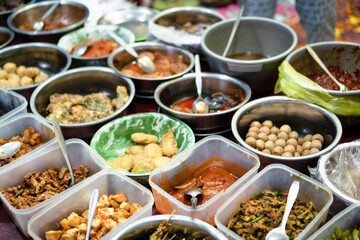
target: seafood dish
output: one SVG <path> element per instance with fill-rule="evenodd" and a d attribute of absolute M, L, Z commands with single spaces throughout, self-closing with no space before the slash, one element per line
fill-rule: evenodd
<path fill-rule="evenodd" d="M 107 40 L 105 39 L 103 40 L 99 40 L 90 44 L 85 52 L 81 57 L 88 58 L 96 58 L 105 57 L 109 55 L 110 55 L 110 53 L 120 46 L 117 42 L 111 40 Z M 79 46 L 73 46 L 72 51 L 69 53 L 73 54 L 74 50 Z M 87 44 L 92 41 L 90 40 L 88 41 L 81 44 L 83 45 L 87 45 Z"/>
<path fill-rule="evenodd" d="M 236 214 L 228 222 L 226 227 L 230 229 L 246 240 L 264 240 L 268 232 L 274 228 L 279 227 L 284 213 L 288 193 L 282 193 L 275 191 L 264 190 L 264 191 L 256 193 L 255 197 L 244 203 L 240 203 L 240 206 Z M 301 200 L 296 199 L 289 216 L 288 222 L 286 226 L 286 233 L 290 239 L 295 239 L 309 224 L 313 220 L 317 214 L 315 206 L 311 201 L 307 203 Z"/>
<path fill-rule="evenodd" d="M 63 166 L 65 167 L 59 168 L 47 168 L 47 170 L 43 172 L 31 172 L 26 175 L 23 179 L 20 185 L 4 189 L 0 187 L 0 190 L 4 196 L 9 202 L 11 205 L 17 209 L 25 209 L 30 208 L 60 193 L 68 188 L 71 182 L 71 175 L 67 167 Z M 90 176 L 88 168 L 82 165 L 78 168 L 73 168 L 74 175 L 76 184 L 82 181 Z"/>
<path fill-rule="evenodd" d="M 346 86 L 349 90 L 360 90 L 360 70 L 358 69 L 351 73 L 345 70 L 340 70 L 340 68 L 338 67 L 329 67 L 328 69 L 331 74 L 342 84 Z M 324 72 L 320 74 L 315 74 L 307 76 L 309 78 L 313 81 L 315 82 L 322 87 L 328 90 L 340 90 L 339 86 Z"/>
<path fill-rule="evenodd" d="M 99 239 L 141 209 L 143 207 L 138 203 L 129 204 L 126 197 L 123 193 L 119 194 L 107 196 L 108 195 L 102 195 L 97 202 L 97 206 L 91 226 L 90 239 Z M 87 228 L 89 210 L 85 210 L 81 215 L 73 212 L 67 217 L 61 220 L 60 223 L 62 230 L 55 230 L 47 231 L 45 234 L 47 240 L 60 239 L 85 239 Z"/>
<path fill-rule="evenodd" d="M 253 121 L 250 125 L 246 138 L 245 142 L 252 147 L 257 149 L 265 153 L 279 156 L 288 157 L 295 157 L 304 156 L 317 153 L 322 149 L 322 145 L 324 141 L 324 137 L 320 134 L 313 134 L 315 135 L 308 134 L 301 138 L 296 131 L 292 131 L 291 127 L 287 124 L 283 125 L 279 128 L 274 125 L 271 120 L 265 120 L 262 124 L 258 121 Z"/>
<path fill-rule="evenodd" d="M 21 137 L 20 135 L 14 136 L 10 139 L 0 139 L 0 146 L 10 142 L 14 142 L 17 141 L 21 142 L 21 145 L 19 151 L 18 151 L 12 156 L 5 159 L 0 159 L 0 167 L 1 167 L 17 159 L 31 151 L 39 147 L 43 144 L 44 144 L 41 139 L 41 134 L 37 132 L 32 127 L 28 127 L 24 129 L 25 130 L 21 133 Z"/>
<path fill-rule="evenodd" d="M 196 205 L 200 205 L 211 199 L 215 195 L 221 191 L 226 189 L 238 180 L 238 177 L 219 166 L 212 166 L 207 168 L 203 171 L 197 174 L 192 178 L 180 185 L 173 186 L 174 190 L 172 190 L 169 194 L 181 202 L 187 205 L 191 206 L 190 198 L 187 198 L 185 191 L 192 189 L 197 188 L 201 190 L 203 194 L 199 198 Z"/>
<path fill-rule="evenodd" d="M 27 86 L 40 83 L 43 82 L 48 79 L 48 75 L 45 73 L 41 73 L 40 69 L 37 67 L 26 67 L 22 65 L 18 67 L 15 63 L 11 62 L 6 62 L 0 71 L 0 87 L 6 87 L 4 88 L 15 87 L 20 87 Z"/>
<path fill-rule="evenodd" d="M 127 75 L 132 76 L 148 78 L 162 78 L 174 75 L 183 72 L 187 69 L 189 65 L 184 62 L 183 56 L 179 54 L 175 54 L 171 56 L 166 55 L 163 51 L 152 51 L 154 52 L 146 51 L 139 51 L 139 57 L 144 56 L 149 57 L 154 63 L 156 67 L 156 71 L 153 73 L 147 73 L 136 63 L 131 63 L 125 66 L 121 70 L 121 72 Z"/>
<path fill-rule="evenodd" d="M 108 116 L 112 114 L 123 106 L 129 98 L 129 96 L 126 87 L 122 86 L 117 86 L 116 91 L 117 93 L 117 97 L 111 100 L 110 98 L 103 93 L 95 93 L 89 94 L 84 96 L 79 94 L 66 94 L 68 93 L 61 94 L 57 93 L 53 94 L 49 97 L 50 104 L 46 108 L 48 114 L 45 119 L 51 120 L 53 116 L 56 116 L 59 122 L 68 124 L 81 123 L 89 122 L 98 120 Z"/>
<path fill-rule="evenodd" d="M 126 150 L 127 154 L 116 158 L 112 162 L 108 162 L 109 166 L 115 169 L 126 172 L 139 173 L 144 173 L 153 171 L 156 168 L 169 160 L 178 153 L 178 149 L 177 142 L 175 138 L 174 134 L 170 126 L 168 126 L 168 132 L 162 136 L 163 137 L 158 145 L 158 137 L 154 135 L 142 133 L 132 133 L 131 138 L 137 145 L 129 146 Z"/>
<path fill-rule="evenodd" d="M 240 93 L 240 97 L 239 95 L 237 99 L 235 99 L 229 95 L 225 94 L 221 92 L 216 92 L 214 93 L 213 93 L 209 96 L 204 96 L 205 102 L 206 100 L 209 104 L 209 113 L 213 113 L 227 110 L 237 105 L 244 100 L 244 96 Z M 198 98 L 196 97 L 193 97 L 175 102 L 173 105 L 169 106 L 174 110 L 187 113 L 194 113 L 193 110 L 193 106 L 192 108 L 193 102 Z"/>

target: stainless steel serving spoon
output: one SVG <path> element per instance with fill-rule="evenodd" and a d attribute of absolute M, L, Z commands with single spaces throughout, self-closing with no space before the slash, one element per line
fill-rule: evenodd
<path fill-rule="evenodd" d="M 244 10 L 245 6 L 244 6 L 240 8 L 236 21 L 235 21 L 233 26 L 232 31 L 229 38 L 226 46 L 224 51 L 222 55 L 222 57 L 226 57 L 231 46 L 233 41 L 233 39 L 240 23 L 240 21 L 242 17 Z"/>
<path fill-rule="evenodd" d="M 288 240 L 289 238 L 286 233 L 286 225 L 290 212 L 295 201 L 297 197 L 300 185 L 300 182 L 295 180 L 290 187 L 287 200 L 283 217 L 280 226 L 271 230 L 266 236 L 265 240 Z"/>
<path fill-rule="evenodd" d="M 190 202 L 191 200 L 192 208 L 196 208 L 198 199 L 198 196 L 199 198 L 202 194 L 203 196 L 203 191 L 202 191 L 198 188 L 192 188 L 194 189 L 190 189 L 185 192 L 185 196 L 187 196 L 191 197 Z"/>
<path fill-rule="evenodd" d="M 136 58 L 137 63 L 145 72 L 149 73 L 153 73 L 156 71 L 156 67 L 153 61 L 147 56 L 139 56 L 137 52 L 121 38 L 118 36 L 113 32 L 109 32 L 109 35 L 116 41 L 130 54 Z"/>
<path fill-rule="evenodd" d="M 56 137 L 60 147 L 62 153 L 64 157 L 67 164 L 68 169 L 71 175 L 71 182 L 69 186 L 70 187 L 74 185 L 75 183 L 75 179 L 73 171 L 70 160 L 69 159 L 65 143 L 63 135 L 57 119 L 56 116 L 53 116 L 52 118 L 52 122 Z"/>
<path fill-rule="evenodd" d="M 346 87 L 346 86 L 340 83 L 330 72 L 325 65 L 321 60 L 316 53 L 309 45 L 305 45 L 306 48 L 309 53 L 313 58 L 325 72 L 339 87 L 342 92 L 350 90 Z"/>
<path fill-rule="evenodd" d="M 193 108 L 193 112 L 196 113 L 205 114 L 209 112 L 209 103 L 201 96 L 202 90 L 202 84 L 201 69 L 200 64 L 199 55 L 195 55 L 195 81 L 197 89 L 198 96 L 196 100 L 194 101 L 192 106 Z"/>
<path fill-rule="evenodd" d="M 36 31 L 41 31 L 44 27 L 45 23 L 44 25 L 44 20 L 55 10 L 60 3 L 60 0 L 59 0 L 50 7 L 41 18 L 40 21 L 35 22 L 33 25 L 33 30 Z"/>
<path fill-rule="evenodd" d="M 94 189 L 92 193 L 91 199 L 90 199 L 88 215 L 87 229 L 86 236 L 86 240 L 88 240 L 90 239 L 90 235 L 91 227 L 95 212 L 97 204 L 98 199 L 99 191 L 98 189 Z"/>
<path fill-rule="evenodd" d="M 13 141 L 15 142 L 10 142 L 0 146 L 0 159 L 6 159 L 11 157 L 16 154 L 19 150 L 21 146 L 21 142 L 17 141 Z"/>

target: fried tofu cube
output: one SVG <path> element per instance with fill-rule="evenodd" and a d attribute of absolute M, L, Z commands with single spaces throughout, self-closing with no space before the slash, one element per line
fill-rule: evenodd
<path fill-rule="evenodd" d="M 60 221 L 60 225 L 62 226 L 64 230 L 66 230 L 70 228 L 71 228 L 68 223 L 68 219 L 65 218 Z"/>
<path fill-rule="evenodd" d="M 112 208 L 102 208 L 97 210 L 96 218 L 97 218 L 101 220 L 105 220 L 109 219 L 112 214 L 114 213 L 114 209 Z"/>
<path fill-rule="evenodd" d="M 83 223 L 78 226 L 79 232 L 79 234 L 84 233 L 86 233 L 87 229 L 87 224 Z"/>
<path fill-rule="evenodd" d="M 107 219 L 103 224 L 103 228 L 104 226 L 107 232 L 108 232 L 115 228 L 117 226 L 117 222 L 115 222 L 115 221 L 111 219 Z"/>
<path fill-rule="evenodd" d="M 106 195 L 102 195 L 99 199 L 97 205 L 97 207 L 102 206 L 100 207 L 108 208 L 110 205 L 108 198 Z"/>
<path fill-rule="evenodd" d="M 109 199 L 109 201 L 110 205 L 114 208 L 119 208 L 120 204 L 116 201 L 112 199 Z"/>
<path fill-rule="evenodd" d="M 80 233 L 79 231 L 77 238 L 77 240 L 85 240 L 86 238 L 86 233 Z"/>
<path fill-rule="evenodd" d="M 131 205 L 130 210 L 130 214 L 132 215 L 141 209 L 142 207 L 139 203 L 135 203 Z"/>
<path fill-rule="evenodd" d="M 63 233 L 63 231 L 47 231 L 45 234 L 46 239 L 49 240 L 59 240 L 61 236 Z"/>
<path fill-rule="evenodd" d="M 113 214 L 117 213 L 119 215 L 120 214 L 125 218 L 129 218 L 131 216 L 130 212 L 125 210 L 126 209 L 116 209 L 116 212 Z"/>
<path fill-rule="evenodd" d="M 79 216 L 75 216 L 73 217 L 69 220 L 68 221 L 68 225 L 71 227 L 78 228 L 78 227 L 82 222 L 82 217 Z"/>
<path fill-rule="evenodd" d="M 89 210 L 88 209 L 84 211 L 81 216 L 85 219 L 86 219 L 87 221 L 88 217 Z"/>
<path fill-rule="evenodd" d="M 127 202 L 122 202 L 120 205 L 120 209 L 123 209 L 127 211 L 131 211 L 130 210 L 131 205 Z"/>
<path fill-rule="evenodd" d="M 116 224 L 121 224 L 122 222 L 126 220 L 127 219 L 123 216 L 122 212 L 118 211 L 116 212 L 112 215 L 112 219 L 113 219 L 118 223 Z"/>
<path fill-rule="evenodd" d="M 95 235 L 96 239 L 99 239 L 103 236 L 108 232 L 106 228 L 104 227 L 103 227 L 98 231 L 97 231 Z"/>
<path fill-rule="evenodd" d="M 91 230 L 97 231 L 101 226 L 101 220 L 97 218 L 94 218 L 91 225 Z"/>
<path fill-rule="evenodd" d="M 109 199 L 113 199 L 119 203 L 126 202 L 126 200 L 127 200 L 125 195 L 122 193 L 120 194 L 114 195 L 110 195 Z"/>
<path fill-rule="evenodd" d="M 76 228 L 73 228 L 66 230 L 62 236 L 61 236 L 60 240 L 76 240 L 77 234 L 78 236 L 78 229 Z"/>

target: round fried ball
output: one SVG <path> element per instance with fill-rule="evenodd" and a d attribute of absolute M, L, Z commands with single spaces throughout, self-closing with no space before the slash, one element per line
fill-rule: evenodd
<path fill-rule="evenodd" d="M 280 146 L 276 146 L 272 149 L 271 153 L 274 155 L 281 156 L 284 152 L 283 148 Z"/>
<path fill-rule="evenodd" d="M 284 157 L 293 157 L 293 154 L 290 152 L 286 152 L 286 151 L 281 155 Z M 284 148 L 284 150 L 285 150 L 285 149 Z"/>
<path fill-rule="evenodd" d="M 40 74 L 36 76 L 34 82 L 35 84 L 38 83 L 42 82 L 48 79 L 48 75 L 44 73 L 40 73 Z"/>
<path fill-rule="evenodd" d="M 309 141 L 305 141 L 302 146 L 303 150 L 310 150 L 311 146 L 311 142 Z"/>
<path fill-rule="evenodd" d="M 4 70 L 1 69 L 0 72 L 0 79 L 8 79 L 8 72 Z"/>
<path fill-rule="evenodd" d="M 291 153 L 293 155 L 295 152 L 295 147 L 292 145 L 287 145 L 284 147 L 284 151 L 287 152 Z"/>
<path fill-rule="evenodd" d="M 310 148 L 310 153 L 308 154 L 314 154 L 319 152 L 319 149 L 317 148 L 312 148 L 311 150 Z"/>
<path fill-rule="evenodd" d="M 285 124 L 280 127 L 280 131 L 286 132 L 288 135 L 291 131 L 291 127 L 287 124 Z"/>
<path fill-rule="evenodd" d="M 16 71 L 16 73 L 20 78 L 26 75 L 25 74 L 26 67 L 22 65 L 18 67 Z"/>
<path fill-rule="evenodd" d="M 314 136 L 313 134 L 312 141 L 317 140 L 319 140 L 322 144 L 324 141 L 324 139 L 322 135 L 320 134 L 315 134 Z"/>
<path fill-rule="evenodd" d="M 258 130 L 261 132 L 265 133 L 267 135 L 271 134 L 270 133 L 270 129 L 267 127 L 262 127 Z"/>
<path fill-rule="evenodd" d="M 9 87 L 13 88 L 14 87 L 19 87 L 21 86 L 20 79 L 16 74 L 16 77 L 14 77 L 8 80 Z"/>
<path fill-rule="evenodd" d="M 258 139 L 260 139 L 264 141 L 265 143 L 268 139 L 268 135 L 266 133 L 262 132 L 261 131 L 258 135 Z"/>
<path fill-rule="evenodd" d="M 263 127 L 268 127 L 269 129 L 273 127 L 273 124 L 271 120 L 265 120 L 262 124 Z"/>
<path fill-rule="evenodd" d="M 286 142 L 287 145 L 293 145 L 295 147 L 298 145 L 297 140 L 293 138 L 289 138 Z"/>
<path fill-rule="evenodd" d="M 250 131 L 258 133 L 260 132 L 258 127 L 251 127 L 248 132 L 252 132 Z"/>
<path fill-rule="evenodd" d="M 267 154 L 271 154 L 270 150 L 266 148 L 262 150 L 262 152 Z"/>
<path fill-rule="evenodd" d="M 280 132 L 279 128 L 278 128 L 275 126 L 274 126 L 270 129 L 270 133 L 277 135 L 278 135 L 279 131 Z"/>
<path fill-rule="evenodd" d="M 297 139 L 298 137 L 298 133 L 295 131 L 291 131 L 289 134 L 289 138 Z"/>
<path fill-rule="evenodd" d="M 308 141 L 312 141 L 312 135 L 311 134 L 307 134 L 304 138 L 304 142 Z"/>
<path fill-rule="evenodd" d="M 25 76 L 21 78 L 20 81 L 21 86 L 24 86 L 33 85 L 33 81 L 32 78 L 28 77 L 29 76 Z"/>
<path fill-rule="evenodd" d="M 257 140 L 256 141 L 256 148 L 259 150 L 263 150 L 265 147 L 265 142 L 263 140 L 259 139 Z"/>
<path fill-rule="evenodd" d="M 252 131 L 251 131 L 247 133 L 246 138 L 252 137 L 256 139 L 258 138 L 258 134 L 256 132 Z"/>
<path fill-rule="evenodd" d="M 304 142 L 303 138 L 299 137 L 298 136 L 298 140 L 297 138 L 298 145 L 302 145 Z"/>
<path fill-rule="evenodd" d="M 302 155 L 298 152 L 295 152 L 294 157 L 298 157 Z"/>
<path fill-rule="evenodd" d="M 256 147 L 256 139 L 254 137 L 250 137 L 246 139 L 245 142 L 249 145 L 254 148 Z"/>
<path fill-rule="evenodd" d="M 17 68 L 16 64 L 12 62 L 8 62 L 3 66 L 3 70 L 7 71 L 9 73 L 14 73 L 16 72 L 16 68 Z"/>
<path fill-rule="evenodd" d="M 301 155 L 304 156 L 309 155 L 310 154 L 310 150 L 306 149 L 308 150 L 304 150 Z"/>
<path fill-rule="evenodd" d="M 320 150 L 321 148 L 322 150 L 322 144 L 320 140 L 315 139 L 315 141 L 314 139 L 311 143 L 310 149 L 316 148 Z"/>
<path fill-rule="evenodd" d="M 27 76 L 31 78 L 35 78 L 36 76 L 40 74 L 40 69 L 37 67 L 27 67 L 25 70 L 25 76 Z"/>
<path fill-rule="evenodd" d="M 279 139 L 282 139 L 286 141 L 288 138 L 288 134 L 286 132 L 282 131 L 281 130 L 277 136 Z"/>
<path fill-rule="evenodd" d="M 250 128 L 251 127 L 261 128 L 262 125 L 261 124 L 259 121 L 254 121 L 250 124 Z"/>
<path fill-rule="evenodd" d="M 9 82 L 5 79 L 0 79 L 0 87 L 8 88 L 9 86 Z"/>
<path fill-rule="evenodd" d="M 283 148 L 286 146 L 286 143 L 284 139 L 279 138 L 279 140 L 278 138 L 275 142 L 275 146 L 279 146 Z"/>
<path fill-rule="evenodd" d="M 273 141 L 271 142 L 275 142 L 277 140 L 277 136 L 275 134 L 271 133 L 272 134 L 268 135 L 268 140 Z"/>
<path fill-rule="evenodd" d="M 271 150 L 275 147 L 275 143 L 272 141 L 269 140 L 265 142 L 265 149 L 267 149 L 271 151 L 273 151 Z"/>
<path fill-rule="evenodd" d="M 297 145 L 296 148 L 296 153 L 297 151 L 300 155 L 303 151 L 303 147 L 301 145 Z"/>

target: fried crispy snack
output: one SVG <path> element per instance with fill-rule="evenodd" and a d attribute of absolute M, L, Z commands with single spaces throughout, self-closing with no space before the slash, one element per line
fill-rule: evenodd
<path fill-rule="evenodd" d="M 136 143 L 140 144 L 144 144 L 157 143 L 158 139 L 158 137 L 157 136 L 143 133 L 135 133 L 131 135 L 131 139 Z"/>
<path fill-rule="evenodd" d="M 171 158 L 172 157 L 179 153 L 178 152 L 177 142 L 175 138 L 174 134 L 170 126 L 168 126 L 168 131 L 167 133 L 163 135 L 160 145 L 163 153 L 164 155 Z"/>

